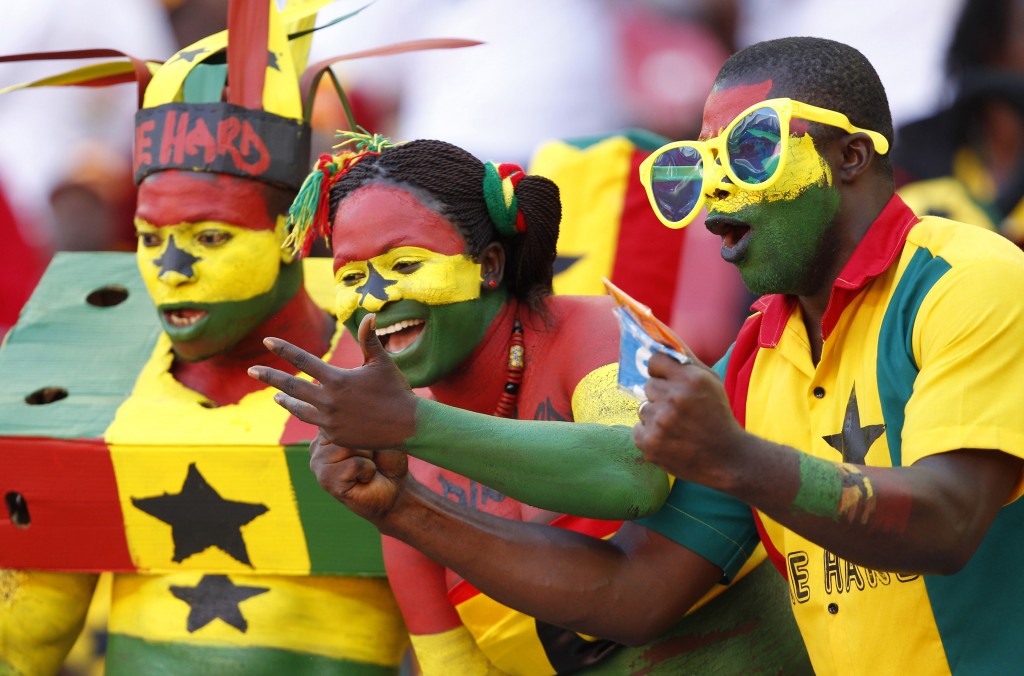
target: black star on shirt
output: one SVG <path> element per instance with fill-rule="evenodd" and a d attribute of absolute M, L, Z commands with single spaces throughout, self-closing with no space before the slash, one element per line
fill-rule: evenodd
<path fill-rule="evenodd" d="M 842 432 L 835 434 L 827 435 L 822 438 L 831 446 L 841 453 L 844 462 L 856 464 L 864 464 L 867 453 L 871 446 L 885 431 L 885 424 L 880 424 L 861 426 L 859 410 L 854 387 L 851 392 L 844 418 Z"/>
<path fill-rule="evenodd" d="M 368 294 L 383 302 L 387 302 L 388 298 L 386 288 L 397 283 L 396 281 L 385 279 L 378 273 L 372 263 L 368 263 L 368 276 L 365 283 L 356 288 L 356 293 L 363 294 L 359 301 L 361 305 L 365 300 Z"/>
<path fill-rule="evenodd" d="M 194 276 L 193 265 L 202 259 L 193 255 L 177 246 L 173 235 L 169 237 L 166 249 L 163 254 L 152 262 L 161 269 L 158 276 L 161 276 L 170 271 L 175 271 L 189 279 Z"/>
<path fill-rule="evenodd" d="M 187 629 L 191 634 L 218 618 L 243 633 L 247 631 L 248 624 L 239 607 L 240 602 L 255 596 L 268 592 L 270 588 L 236 585 L 225 575 L 205 575 L 196 587 L 171 586 L 170 591 L 176 597 L 187 603 L 191 607 L 187 622 Z"/>
<path fill-rule="evenodd" d="M 170 525 L 175 550 L 173 561 L 180 562 L 211 547 L 217 547 L 242 563 L 252 566 L 240 528 L 269 510 L 264 504 L 225 500 L 209 484 L 192 462 L 189 467 L 188 472 L 180 493 L 173 495 L 165 493 L 161 496 L 141 498 L 132 498 L 133 505 L 142 511 Z"/>

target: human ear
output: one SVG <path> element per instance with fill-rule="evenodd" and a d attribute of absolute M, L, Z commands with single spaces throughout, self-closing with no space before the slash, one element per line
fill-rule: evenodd
<path fill-rule="evenodd" d="M 836 173 L 840 181 L 851 183 L 857 181 L 871 164 L 877 154 L 873 142 L 866 134 L 860 132 L 843 136 L 839 140 L 841 154 Z"/>
<path fill-rule="evenodd" d="M 477 259 L 481 266 L 481 275 L 483 285 L 488 288 L 495 288 L 502 282 L 504 273 L 505 259 L 505 250 L 501 244 L 497 242 L 490 242 L 477 257 Z"/>

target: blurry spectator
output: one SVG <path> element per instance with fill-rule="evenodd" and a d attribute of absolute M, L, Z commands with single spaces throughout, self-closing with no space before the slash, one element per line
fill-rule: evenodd
<path fill-rule="evenodd" d="M 955 88 L 955 99 L 942 111 L 899 129 L 893 158 L 902 186 L 899 191 L 904 200 L 920 214 L 934 214 L 990 227 L 1024 246 L 1024 0 L 969 0 L 963 9 L 947 59 L 948 74 Z"/>
<path fill-rule="evenodd" d="M 0 97 L 0 128 L 5 136 L 0 148 L 0 175 L 28 243 L 46 252 L 67 248 L 122 248 L 125 236 L 133 239 L 130 216 L 133 207 L 106 202 L 133 194 L 130 172 L 130 138 L 124 131 L 132 128 L 137 104 L 133 84 L 112 88 L 36 89 Z M 32 3 L 0 2 L 0 24 L 9 28 L 0 32 L 0 54 L 112 47 L 144 59 L 164 60 L 176 50 L 165 10 L 159 0 L 92 0 L 88 2 L 65 2 L 61 0 L 36 0 Z M 25 82 L 71 69 L 67 61 L 0 63 L 0 87 Z M 90 232 L 86 239 L 75 232 L 82 222 L 89 222 L 92 229 L 105 228 L 105 232 Z M 107 183 L 99 193 L 87 194 L 91 188 Z M 115 186 L 118 182 L 128 182 L 123 193 Z M 52 198 L 57 211 L 50 208 Z"/>
<path fill-rule="evenodd" d="M 617 4 L 618 33 L 621 44 L 621 88 L 631 125 L 651 131 L 673 140 L 698 137 L 704 103 L 719 68 L 732 51 L 735 28 L 735 3 L 730 0 L 620 0 Z"/>
<path fill-rule="evenodd" d="M 15 322 L 22 306 L 27 299 L 42 273 L 44 260 L 36 249 L 27 244 L 18 225 L 15 215 L 8 202 L 2 184 L 0 184 L 0 242 L 3 242 L 3 270 L 0 274 L 0 341 Z"/>
<path fill-rule="evenodd" d="M 498 159 L 525 165 L 535 147 L 547 139 L 612 132 L 630 124 L 617 86 L 621 61 L 612 0 L 520 0 L 512 4 L 486 0 L 389 0 L 375 4 L 323 37 L 315 34 L 311 62 L 328 53 L 340 53 L 403 40 L 436 37 L 455 37 L 482 40 L 485 44 L 468 49 L 431 51 L 340 64 L 334 68 L 356 93 L 371 99 L 380 116 L 370 123 L 397 139 L 440 138 L 465 148 L 484 160 Z M 351 5 L 325 9 L 339 15 L 353 10 Z"/>
<path fill-rule="evenodd" d="M 962 0 L 862 0 L 856 3 L 840 2 L 836 0 L 738 0 L 736 47 L 740 48 L 764 40 L 787 36 L 813 36 L 838 40 L 857 48 L 874 64 L 885 87 L 895 126 L 934 112 L 943 101 L 944 77 L 942 62 Z"/>
<path fill-rule="evenodd" d="M 134 88 L 129 85 L 113 89 L 33 90 L 0 97 L 0 193 L 0 235 L 4 244 L 0 254 L 0 336 L 13 324 L 54 250 L 125 248 L 135 246 L 132 220 L 134 193 L 130 172 L 130 136 L 136 104 Z M 158 0 L 96 0 L 85 3 L 56 0 L 36 0 L 30 3 L 0 2 L 0 54 L 105 47 L 114 47 L 143 58 L 166 59 L 174 50 L 164 11 Z M 67 62 L 21 62 L 0 64 L 0 88 L 68 70 Z"/>

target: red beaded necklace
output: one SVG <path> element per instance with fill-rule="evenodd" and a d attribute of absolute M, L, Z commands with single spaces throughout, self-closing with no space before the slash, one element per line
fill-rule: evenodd
<path fill-rule="evenodd" d="M 506 369 L 506 381 L 494 414 L 497 417 L 508 418 L 512 416 L 519 394 L 525 360 L 525 352 L 522 327 L 517 317 L 514 321 L 512 333 L 509 341 L 508 358 Z"/>

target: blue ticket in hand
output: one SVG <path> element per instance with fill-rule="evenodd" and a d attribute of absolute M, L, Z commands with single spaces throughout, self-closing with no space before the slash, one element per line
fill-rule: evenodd
<path fill-rule="evenodd" d="M 618 306 L 612 310 L 618 319 L 620 328 L 620 350 L 618 374 L 618 385 L 621 390 L 638 401 L 645 400 L 644 386 L 649 379 L 648 362 L 654 352 L 662 352 L 681 362 L 689 361 L 684 354 L 655 340 L 642 326 L 630 310 L 624 306 Z"/>

